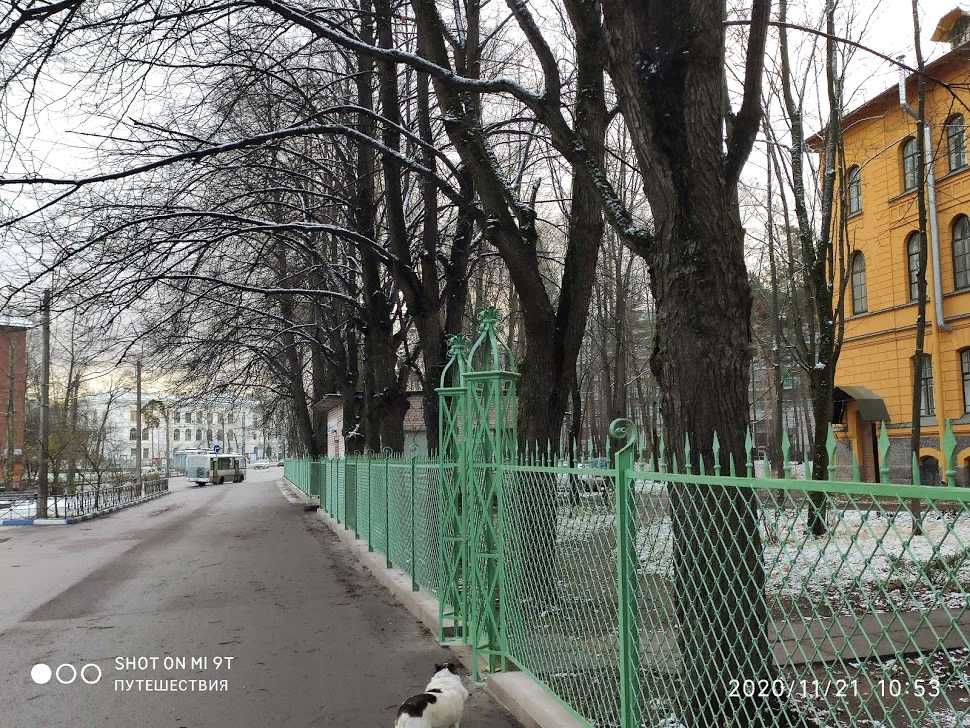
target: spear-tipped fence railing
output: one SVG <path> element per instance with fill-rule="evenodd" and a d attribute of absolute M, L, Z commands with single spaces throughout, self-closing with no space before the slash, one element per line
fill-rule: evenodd
<path fill-rule="evenodd" d="M 718 433 L 708 442 L 658 443 L 651 453 L 631 421 L 619 420 L 610 427 L 613 453 L 595 453 L 590 443 L 574 448 L 578 464 L 570 468 L 550 447 L 521 454 L 514 446 L 515 373 L 503 370 L 499 357 L 484 366 L 464 357 L 467 341 L 452 341 L 456 378 L 442 384 L 442 451 L 429 457 L 369 455 L 317 461 L 287 461 L 286 478 L 321 501 L 321 507 L 412 578 L 412 587 L 433 593 L 441 604 L 442 624 L 455 627 L 451 638 L 467 643 L 496 671 L 512 665 L 532 676 L 575 715 L 591 726 L 629 728 L 742 726 L 970 728 L 970 489 L 957 486 L 956 441 L 948 422 L 943 439 L 940 486 L 921 485 L 919 463 L 913 458 L 912 483 L 889 484 L 894 448 L 908 452 L 909 440 L 892 442 L 882 426 L 875 468 L 881 482 L 862 482 L 859 463 L 830 430 L 827 480 L 806 479 L 805 467 L 790 462 L 788 437 L 784 438 L 782 478 L 770 477 L 770 464 L 756 460 L 749 433 Z M 813 535 L 812 520 L 824 513 L 824 534 Z M 495 321 L 485 316 L 481 324 L 487 341 Z"/>

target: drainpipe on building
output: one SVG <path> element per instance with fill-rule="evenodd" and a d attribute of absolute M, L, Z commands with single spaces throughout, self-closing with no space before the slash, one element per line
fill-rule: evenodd
<path fill-rule="evenodd" d="M 929 124 L 923 122 L 923 142 L 927 181 L 926 182 L 930 229 L 932 268 L 932 285 L 935 313 L 935 318 L 932 330 L 935 354 L 932 358 L 932 365 L 934 380 L 934 402 L 940 442 L 942 450 L 943 423 L 945 414 L 945 385 L 941 341 L 941 331 L 950 332 L 951 328 L 945 321 L 943 310 L 941 260 L 935 184 L 935 161 Z M 906 73 L 901 64 L 905 61 L 905 54 L 896 57 L 900 64 L 898 85 L 901 109 L 919 122 L 919 113 L 906 103 Z"/>

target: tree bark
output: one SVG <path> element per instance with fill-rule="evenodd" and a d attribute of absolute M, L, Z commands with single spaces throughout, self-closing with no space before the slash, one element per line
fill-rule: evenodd
<path fill-rule="evenodd" d="M 739 166 L 747 156 L 761 115 L 750 103 L 760 104 L 760 76 L 763 59 L 763 32 L 770 9 L 766 3 L 753 4 L 744 100 L 738 117 L 731 121 L 726 154 L 723 135 L 724 2 L 717 1 L 685 3 L 604 1 L 604 26 L 609 52 L 609 68 L 623 116 L 632 137 L 654 223 L 654 238 L 646 254 L 657 315 L 651 367 L 658 382 L 668 454 L 683 470 L 683 447 L 689 436 L 692 472 L 714 472 L 713 436 L 719 436 L 721 473 L 746 462 L 744 442 L 748 419 L 747 388 L 751 358 L 751 294 L 746 271 L 736 185 Z M 730 679 L 770 679 L 776 673 L 766 627 L 765 579 L 755 491 L 711 485 L 671 485 L 670 492 L 675 558 L 675 591 L 683 669 L 679 721 L 691 727 L 786 725 L 778 719 L 789 710 L 768 698 L 760 703 L 733 700 L 727 696 Z"/>

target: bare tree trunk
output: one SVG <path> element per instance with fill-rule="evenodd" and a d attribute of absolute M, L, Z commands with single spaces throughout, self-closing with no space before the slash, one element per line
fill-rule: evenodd
<path fill-rule="evenodd" d="M 774 228 L 772 182 L 772 168 L 769 163 L 767 178 L 768 201 L 767 216 L 768 243 L 773 327 L 773 360 L 774 418 L 771 446 L 772 455 L 771 459 L 774 478 L 781 478 L 784 474 L 784 455 L 782 448 L 784 421 L 782 364 L 782 323 L 779 302 L 774 243 Z"/>
<path fill-rule="evenodd" d="M 917 318 L 916 323 L 912 394 L 911 452 L 916 456 L 918 463 L 921 444 L 922 389 L 925 363 L 924 350 L 927 293 L 926 267 L 927 261 L 927 225 L 926 190 L 927 154 L 933 151 L 925 149 L 925 83 L 923 74 L 924 64 L 920 42 L 920 29 L 918 0 L 912 0 L 912 13 L 914 28 L 914 39 L 918 70 L 917 164 L 917 194 L 919 237 L 919 256 L 917 278 Z M 921 520 L 921 500 L 915 498 L 910 500 L 913 519 L 913 532 L 916 536 L 922 533 Z M 939 438 L 942 446 L 943 440 L 943 412 L 937 412 Z M 942 322 L 934 320 L 934 326 L 940 326 Z"/>
<path fill-rule="evenodd" d="M 812 475 L 815 480 L 828 480 L 828 456 L 826 440 L 833 412 L 834 377 L 840 346 L 840 321 L 844 286 L 832 284 L 834 276 L 831 229 L 835 191 L 836 168 L 841 141 L 841 99 L 837 89 L 839 82 L 835 66 L 834 17 L 834 4 L 829 4 L 827 14 L 826 76 L 830 108 L 824 157 L 825 171 L 822 183 L 822 205 L 819 238 L 816 242 L 808 212 L 803 176 L 804 134 L 801 109 L 794 98 L 786 28 L 779 27 L 782 77 L 785 104 L 792 128 L 791 158 L 795 206 L 806 286 L 812 298 L 812 306 L 815 319 L 812 331 L 818 330 L 815 346 L 806 347 L 813 360 L 807 362 L 814 419 L 813 429 Z M 825 534 L 826 500 L 824 494 L 813 491 L 808 519 L 809 530 L 817 537 Z M 785 23 L 788 0 L 781 0 L 779 4 L 779 21 Z"/>

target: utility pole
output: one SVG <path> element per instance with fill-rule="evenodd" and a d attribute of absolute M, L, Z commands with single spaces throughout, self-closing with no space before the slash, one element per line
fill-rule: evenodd
<path fill-rule="evenodd" d="M 170 448 L 171 439 L 170 428 L 171 411 L 167 406 L 163 405 L 163 411 L 165 415 L 166 430 L 165 467 L 165 477 L 170 478 L 170 459 L 171 455 Z"/>
<path fill-rule="evenodd" d="M 15 434 L 15 418 L 16 414 L 15 403 L 16 347 L 12 331 L 9 340 L 9 372 L 7 414 L 7 456 L 5 476 L 5 485 L 7 489 L 13 490 L 13 479 L 15 468 L 14 440 Z"/>
<path fill-rule="evenodd" d="M 135 463 L 137 488 L 139 496 L 142 494 L 142 440 L 143 436 L 142 421 L 142 402 L 141 359 L 136 360 L 136 426 L 137 430 L 136 443 L 136 458 Z"/>
<path fill-rule="evenodd" d="M 40 455 L 38 467 L 38 475 L 37 518 L 47 518 L 48 480 L 49 426 L 50 351 L 50 302 L 51 296 L 50 289 L 45 289 L 43 296 L 42 313 L 42 352 L 41 397 L 40 448 Z"/>

